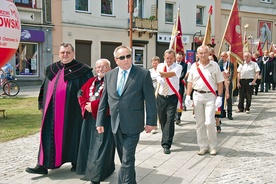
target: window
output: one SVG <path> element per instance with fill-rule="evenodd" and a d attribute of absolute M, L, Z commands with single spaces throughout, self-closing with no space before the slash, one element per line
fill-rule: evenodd
<path fill-rule="evenodd" d="M 204 11 L 204 7 L 201 7 L 197 6 L 196 15 L 196 25 L 203 25 L 203 22 L 204 18 L 203 20 Z"/>
<path fill-rule="evenodd" d="M 133 3 L 134 10 L 133 11 L 133 16 L 136 17 L 140 18 L 144 18 L 143 15 L 143 7 L 144 5 L 143 0 L 134 0 Z"/>
<path fill-rule="evenodd" d="M 272 0 L 262 0 L 259 2 L 268 3 L 272 3 Z"/>
<path fill-rule="evenodd" d="M 170 3 L 166 3 L 165 6 L 165 20 L 166 22 L 170 22 L 173 23 L 174 21 L 174 17 L 173 19 L 174 15 L 174 5 Z"/>
<path fill-rule="evenodd" d="M 14 0 L 15 5 L 17 6 L 26 7 L 30 7 L 34 8 L 33 4 L 34 6 L 35 4 L 35 0 Z"/>
<path fill-rule="evenodd" d="M 101 12 L 102 14 L 113 15 L 113 0 L 101 0 Z"/>
<path fill-rule="evenodd" d="M 90 1 L 88 0 L 75 0 L 75 8 L 77 11 L 81 11 L 88 12 L 90 11 L 90 7 L 89 9 L 90 5 Z"/>
<path fill-rule="evenodd" d="M 35 43 L 20 43 L 16 54 L 16 76 L 38 76 L 38 50 L 37 52 L 38 45 Z"/>
<path fill-rule="evenodd" d="M 145 51 L 144 47 L 135 47 L 135 46 L 132 48 L 133 52 L 132 50 L 133 54 L 132 52 L 133 56 L 133 64 L 137 65 L 138 66 L 143 67 L 145 63 L 144 64 L 145 58 Z"/>

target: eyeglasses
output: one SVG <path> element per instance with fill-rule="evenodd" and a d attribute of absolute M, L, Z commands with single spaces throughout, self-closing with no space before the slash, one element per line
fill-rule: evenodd
<path fill-rule="evenodd" d="M 125 60 L 126 57 L 127 59 L 131 58 L 131 54 L 127 54 L 129 55 L 117 57 L 116 59 L 123 60 Z"/>
<path fill-rule="evenodd" d="M 72 53 L 73 52 L 59 52 L 63 55 L 67 54 L 68 55 Z"/>

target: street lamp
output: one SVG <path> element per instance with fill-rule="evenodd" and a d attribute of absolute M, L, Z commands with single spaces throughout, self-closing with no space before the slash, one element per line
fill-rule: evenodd
<path fill-rule="evenodd" d="M 202 37 L 201 32 L 201 30 L 198 32 L 194 33 L 193 38 L 192 50 L 195 51 L 196 50 L 196 46 L 195 39 L 196 35 L 199 35 L 199 39 L 203 38 Z"/>

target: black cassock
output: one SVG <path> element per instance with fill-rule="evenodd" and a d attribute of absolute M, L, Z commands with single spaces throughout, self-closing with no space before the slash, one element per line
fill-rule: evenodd
<path fill-rule="evenodd" d="M 45 79 L 41 87 L 38 100 L 39 104 L 39 109 L 43 109 L 40 146 L 38 158 L 38 164 L 50 169 L 59 168 L 63 163 L 68 162 L 76 163 L 78 151 L 81 128 L 82 121 L 83 121 L 80 108 L 78 102 L 77 94 L 82 85 L 86 82 L 93 76 L 91 68 L 74 60 L 64 66 L 60 61 L 52 64 L 46 68 L 46 72 Z"/>
<path fill-rule="evenodd" d="M 96 115 L 98 107 L 101 94 L 99 88 L 103 82 L 98 80 L 97 77 L 94 77 L 89 80 L 81 89 L 79 93 L 79 101 L 84 119 L 82 126 L 79 151 L 78 156 L 76 173 L 84 175 L 84 179 L 89 180 L 96 182 L 102 181 L 108 177 L 114 172 L 115 168 L 114 158 L 115 152 L 115 146 L 113 134 L 111 128 L 110 116 L 108 113 L 105 120 L 104 133 L 98 134 L 96 127 Z M 93 83 L 95 85 L 95 89 L 93 92 L 94 95 L 96 91 L 100 93 L 97 99 L 91 102 L 92 109 L 92 113 L 85 111 L 84 107 L 89 100 L 89 93 L 91 93 L 90 87 Z"/>

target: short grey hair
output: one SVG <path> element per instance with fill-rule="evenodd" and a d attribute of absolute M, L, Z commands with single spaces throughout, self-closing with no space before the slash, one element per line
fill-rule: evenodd
<path fill-rule="evenodd" d="M 104 61 L 108 64 L 109 68 L 111 66 L 110 61 L 107 59 L 104 58 L 97 60 L 95 63 L 96 66 L 99 62 Z"/>
<path fill-rule="evenodd" d="M 169 54 L 173 53 L 174 55 L 175 56 L 176 56 L 176 52 L 172 49 L 167 49 L 166 51 L 165 49 L 164 56 L 165 54 Z"/>
<path fill-rule="evenodd" d="M 117 55 L 117 51 L 120 49 L 125 49 L 129 50 L 129 53 L 132 54 L 132 49 L 129 47 L 121 45 L 122 46 L 118 46 L 117 49 L 116 47 L 113 54 L 116 59 Z"/>

